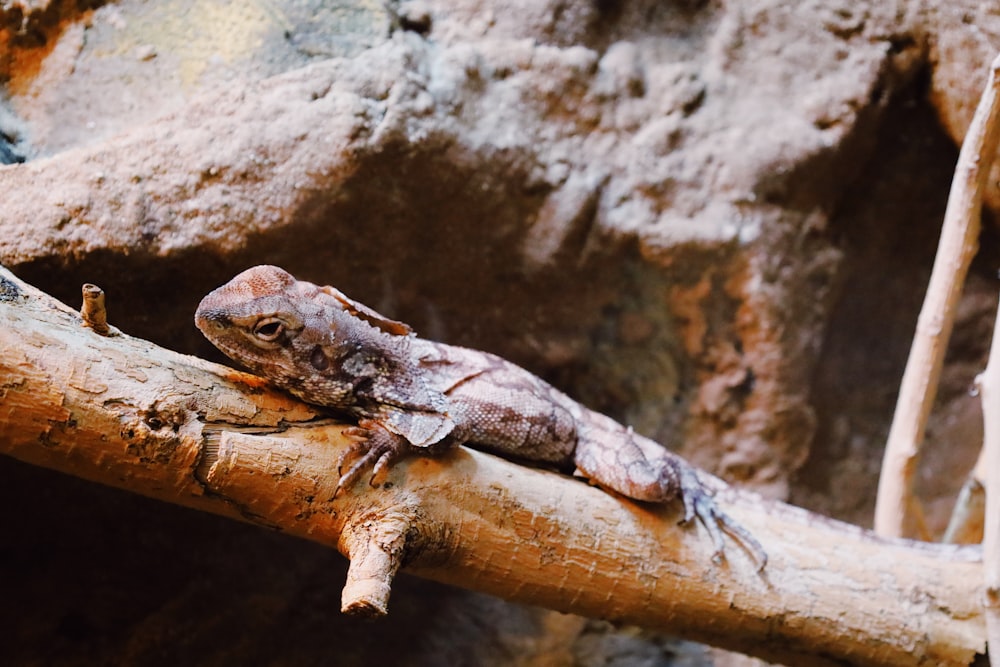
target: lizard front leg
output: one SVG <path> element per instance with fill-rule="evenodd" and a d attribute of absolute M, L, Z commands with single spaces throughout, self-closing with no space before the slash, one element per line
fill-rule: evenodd
<path fill-rule="evenodd" d="M 368 467 L 373 468 L 369 484 L 375 486 L 376 480 L 389 466 L 407 454 L 413 448 L 406 438 L 390 431 L 377 421 L 370 419 L 361 419 L 357 426 L 346 428 L 341 432 L 352 440 L 350 447 L 339 455 L 337 463 L 338 484 L 334 493 L 335 498 L 342 489 L 351 487 Z M 351 465 L 345 472 L 344 467 L 350 461 Z"/>
<path fill-rule="evenodd" d="M 337 460 L 338 485 L 334 493 L 334 498 L 343 490 L 354 485 L 367 468 L 371 468 L 372 472 L 369 481 L 370 486 L 376 486 L 389 468 L 405 456 L 414 453 L 434 456 L 453 446 L 452 438 L 447 438 L 429 445 L 418 446 L 411 443 L 406 437 L 395 432 L 378 420 L 366 418 L 360 419 L 357 426 L 345 428 L 342 433 L 353 440 L 349 448 L 340 454 Z"/>

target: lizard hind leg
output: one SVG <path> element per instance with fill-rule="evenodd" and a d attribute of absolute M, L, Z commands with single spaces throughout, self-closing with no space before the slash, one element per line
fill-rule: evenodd
<path fill-rule="evenodd" d="M 591 415 L 587 429 L 582 429 L 574 457 L 578 469 L 587 477 L 599 485 L 640 501 L 666 503 L 680 497 L 685 512 L 680 523 L 688 524 L 695 519 L 704 526 L 713 542 L 715 560 L 721 560 L 725 554 L 724 532 L 730 534 L 757 562 L 759 572 L 767 564 L 767 554 L 759 542 L 742 526 L 719 508 L 710 490 L 701 482 L 695 469 L 684 460 L 666 450 L 660 445 L 601 415 Z"/>
<path fill-rule="evenodd" d="M 666 503 L 677 497 L 682 491 L 680 474 L 682 466 L 659 445 L 610 420 L 602 415 L 592 415 L 591 424 L 586 424 L 580 431 L 574 455 L 574 462 L 580 472 L 597 485 L 614 491 L 630 498 L 647 502 Z"/>

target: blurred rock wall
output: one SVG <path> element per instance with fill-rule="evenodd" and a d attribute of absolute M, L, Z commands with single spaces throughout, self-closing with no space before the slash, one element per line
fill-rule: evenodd
<path fill-rule="evenodd" d="M 0 168 L 0 263 L 74 305 L 83 281 L 104 286 L 114 325 L 174 349 L 218 359 L 190 322 L 201 295 L 249 265 L 272 262 L 315 282 L 327 283 L 437 339 L 501 353 L 729 480 L 861 524 L 869 523 L 882 448 L 929 269 L 958 148 L 1000 39 L 1000 12 L 975 3 L 863 2 L 529 0 L 370 2 L 172 0 L 105 2 L 7 2 L 0 7 L 0 158 L 27 161 Z M 0 646 L 18 664 L 331 664 L 353 664 L 391 657 L 393 664 L 722 664 L 733 657 L 403 578 L 389 620 L 367 626 L 337 614 L 344 564 L 335 553 L 3 460 L 4 571 L 18 573 L 0 608 L 0 621 L 17 640 Z M 981 440 L 977 402 L 967 391 L 988 347 L 995 305 L 995 231 L 989 226 L 967 291 L 929 440 L 921 487 L 934 528 L 940 528 Z"/>

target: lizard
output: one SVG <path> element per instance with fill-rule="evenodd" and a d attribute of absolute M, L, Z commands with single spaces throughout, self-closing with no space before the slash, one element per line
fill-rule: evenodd
<path fill-rule="evenodd" d="M 337 461 L 338 484 L 334 496 L 354 483 L 371 467 L 371 485 L 394 463 L 409 453 L 436 454 L 463 443 L 507 458 L 578 473 L 601 487 L 638 501 L 664 503 L 680 499 L 684 509 L 682 523 L 701 522 L 714 542 L 713 560 L 724 558 L 724 530 L 738 540 L 763 570 L 768 558 L 764 549 L 748 530 L 721 510 L 691 464 L 662 446 L 605 415 L 585 407 L 534 374 L 498 356 L 489 353 L 422 339 L 406 324 L 393 320 L 354 300 L 337 289 L 297 279 L 278 266 L 262 265 L 245 270 L 204 297 L 196 310 L 195 323 L 208 340 L 230 358 L 306 402 L 345 415 L 358 422 L 343 431 L 353 442 Z"/>

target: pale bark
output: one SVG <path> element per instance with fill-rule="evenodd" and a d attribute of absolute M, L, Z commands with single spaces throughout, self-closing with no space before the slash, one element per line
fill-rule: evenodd
<path fill-rule="evenodd" d="M 984 601 L 988 643 L 994 649 L 991 653 L 990 665 L 1000 665 L 1000 318 L 994 331 L 989 360 L 979 380 L 984 420 L 984 443 L 983 454 L 980 458 L 985 467 L 986 498 L 983 543 L 983 555 L 985 592 Z"/>
<path fill-rule="evenodd" d="M 385 487 L 369 488 L 364 482 L 334 499 L 334 460 L 347 444 L 339 424 L 263 384 L 260 380 L 119 334 L 103 336 L 83 326 L 81 317 L 2 271 L 0 279 L 0 450 L 19 459 L 150 496 L 266 526 L 335 547 L 352 558 L 343 607 L 353 611 L 384 614 L 393 575 L 401 565 L 414 574 L 525 603 L 633 624 L 796 665 L 967 665 L 984 646 L 983 573 L 977 549 L 881 540 L 862 530 L 724 487 L 717 493 L 721 506 L 754 533 L 769 552 L 770 562 L 763 576 L 735 542 L 728 543 L 727 562 L 711 562 L 712 542 L 701 528 L 677 526 L 678 508 L 634 504 L 565 476 L 524 467 L 462 447 L 440 458 L 413 458 L 391 469 Z"/>
<path fill-rule="evenodd" d="M 1000 136 L 1000 62 L 1000 56 L 992 64 L 986 86 L 959 155 L 934 265 L 901 384 L 896 409 L 887 442 L 877 496 L 874 526 L 879 534 L 892 537 L 914 536 L 926 537 L 921 511 L 913 495 L 913 482 L 928 418 L 934 402 L 958 303 L 970 264 L 978 248 L 982 197 Z"/>

